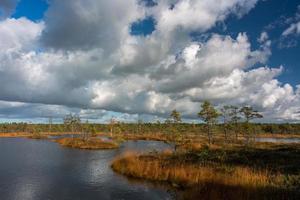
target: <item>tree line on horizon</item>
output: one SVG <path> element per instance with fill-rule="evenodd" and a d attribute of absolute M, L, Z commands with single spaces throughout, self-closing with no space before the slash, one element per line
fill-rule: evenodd
<path fill-rule="evenodd" d="M 233 135 L 237 139 L 238 135 L 243 133 L 249 141 L 251 134 L 264 133 L 296 134 L 300 133 L 300 124 L 296 124 L 284 123 L 280 124 L 274 123 L 253 123 L 253 119 L 259 119 L 263 117 L 260 113 L 249 106 L 237 107 L 238 106 L 226 105 L 219 109 L 215 108 L 209 101 L 204 101 L 201 105 L 198 116 L 203 123 L 186 123 L 182 122 L 181 113 L 174 109 L 170 114 L 170 117 L 163 122 L 158 121 L 145 123 L 140 120 L 136 123 L 128 123 L 120 122 L 112 118 L 108 124 L 103 124 L 89 123 L 89 121 L 82 121 L 78 115 L 70 114 L 65 116 L 63 120 L 63 124 L 53 124 L 50 118 L 48 124 L 9 123 L 4 123 L 0 124 L 0 132 L 4 133 L 15 132 L 75 132 L 92 133 L 101 132 L 113 134 L 132 133 L 132 134 L 155 133 L 182 135 L 191 133 L 196 134 L 202 133 L 206 134 L 209 142 L 211 142 L 214 134 L 218 134 L 223 133 L 225 140 L 231 139 Z"/>

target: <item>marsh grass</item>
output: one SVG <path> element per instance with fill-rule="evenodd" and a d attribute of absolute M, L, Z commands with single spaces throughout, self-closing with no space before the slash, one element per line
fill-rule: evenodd
<path fill-rule="evenodd" d="M 191 186 L 208 182 L 213 182 L 235 186 L 241 185 L 262 186 L 268 185 L 270 176 L 269 176 L 268 171 L 256 171 L 246 167 L 229 168 L 225 166 L 201 165 L 183 163 L 167 160 L 164 155 L 157 156 L 151 155 L 139 155 L 135 153 L 128 153 L 121 157 L 116 159 L 112 165 L 113 169 L 129 176 L 143 178 L 151 180 L 166 181 L 179 185 L 186 186 Z"/>
<path fill-rule="evenodd" d="M 27 137 L 27 138 L 32 139 L 37 139 L 35 140 L 44 139 L 48 139 L 48 136 L 47 135 L 39 134 L 32 134 L 28 136 Z"/>
<path fill-rule="evenodd" d="M 106 141 L 96 138 L 91 138 L 87 140 L 81 139 L 83 138 L 61 138 L 61 139 L 54 140 L 61 145 L 67 147 L 83 149 L 115 149 L 119 147 L 119 144 L 114 142 Z"/>
<path fill-rule="evenodd" d="M 29 133 L 19 132 L 13 132 L 11 133 L 0 133 L 0 138 L 8 138 L 23 137 L 27 137 L 31 135 Z"/>
<path fill-rule="evenodd" d="M 128 140 L 146 140 L 157 141 L 161 141 L 165 142 L 172 141 L 172 137 L 171 136 L 166 134 L 149 133 L 147 134 L 115 134 L 111 137 L 114 139 L 123 140 L 123 141 Z"/>
<path fill-rule="evenodd" d="M 300 155 L 298 146 L 278 146 L 274 147 L 266 143 L 264 147 L 247 149 L 236 147 L 227 147 L 227 148 L 215 146 L 211 147 L 203 146 L 195 152 L 190 150 L 177 152 L 167 151 L 160 153 L 141 154 L 134 152 L 128 152 L 116 158 L 112 163 L 112 167 L 115 171 L 130 177 L 145 179 L 155 181 L 167 182 L 176 187 L 184 190 L 182 194 L 184 199 L 201 199 L 297 199 L 293 197 L 299 197 L 300 185 L 300 176 L 299 169 Z"/>

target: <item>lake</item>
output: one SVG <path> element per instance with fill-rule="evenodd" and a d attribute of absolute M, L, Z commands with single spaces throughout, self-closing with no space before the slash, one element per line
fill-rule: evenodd
<path fill-rule="evenodd" d="M 173 199 L 174 193 L 161 186 L 154 185 L 144 182 L 131 182 L 127 178 L 112 171 L 110 167 L 111 162 L 115 156 L 127 150 L 138 150 L 142 151 L 155 150 L 161 150 L 173 148 L 170 144 L 154 141 L 129 141 L 122 144 L 119 150 L 98 150 L 94 151 L 65 148 L 53 142 L 46 140 L 33 140 L 22 138 L 0 138 L 0 200 L 60 200 L 99 199 L 103 200 L 118 199 L 142 200 L 153 199 Z"/>
<path fill-rule="evenodd" d="M 260 142 L 264 142 L 279 143 L 300 143 L 300 138 L 255 138 L 255 141 Z"/>

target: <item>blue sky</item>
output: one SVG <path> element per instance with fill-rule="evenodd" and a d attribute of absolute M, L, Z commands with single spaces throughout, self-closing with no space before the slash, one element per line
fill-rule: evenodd
<path fill-rule="evenodd" d="M 226 20 L 226 29 L 223 23 L 215 27 L 210 30 L 211 33 L 217 33 L 230 35 L 235 38 L 240 32 L 246 32 L 250 40 L 253 47 L 257 48 L 258 45 L 257 38 L 259 38 L 262 31 L 268 31 L 270 39 L 274 41 L 272 45 L 272 55 L 267 63 L 269 66 L 278 66 L 283 65 L 285 69 L 279 79 L 282 83 L 290 83 L 294 86 L 300 84 L 300 63 L 299 59 L 300 51 L 300 43 L 297 42 L 297 45 L 288 48 L 284 47 L 285 48 L 280 47 L 280 35 L 289 25 L 285 24 L 278 25 L 271 29 L 267 29 L 271 24 L 276 23 L 282 19 L 292 18 L 298 10 L 297 6 L 300 4 L 300 1 L 294 0 L 268 0 L 264 1 L 259 1 L 255 8 L 246 15 L 239 19 L 232 17 Z M 150 33 L 154 30 L 155 21 L 151 17 L 133 24 L 132 34 L 141 34 L 146 35 Z M 300 39 L 296 38 L 295 40 L 299 41 Z"/>
<path fill-rule="evenodd" d="M 60 117 L 69 112 L 79 113 L 84 118 L 94 119 L 99 116 L 106 120 L 114 116 L 121 120 L 134 121 L 142 116 L 146 120 L 166 118 L 172 109 L 176 109 L 183 113 L 186 120 L 195 120 L 195 111 L 204 99 L 210 100 L 217 106 L 228 104 L 251 105 L 264 113 L 267 121 L 300 121 L 300 80 L 300 0 L 238 0 L 226 1 L 221 5 L 215 0 L 208 1 L 184 0 L 130 0 L 126 1 L 118 0 L 91 0 L 87 2 L 83 0 L 66 1 L 52 0 L 10 0 L 10 4 L 0 2 L 0 32 L 4 46 L 0 46 L 0 81 L 12 82 L 0 87 L 0 121 L 41 121 L 48 116 Z M 24 76 L 15 73 L 20 70 Z M 279 66 L 283 66 L 283 71 L 278 70 Z"/>
<path fill-rule="evenodd" d="M 20 0 L 19 3 L 18 3 L 14 13 L 13 13 L 12 17 L 17 18 L 21 17 L 25 17 L 31 20 L 42 20 L 46 11 L 48 7 L 48 5 L 47 0 Z"/>
<path fill-rule="evenodd" d="M 267 64 L 271 66 L 278 66 L 282 65 L 285 67 L 285 71 L 283 73 L 278 79 L 283 82 L 287 82 L 293 84 L 294 86 L 300 83 L 300 73 L 299 60 L 298 56 L 296 56 L 300 54 L 300 44 L 290 48 L 279 48 L 280 36 L 283 30 L 286 29 L 287 25 L 278 25 L 270 30 L 266 29 L 270 24 L 278 22 L 282 18 L 289 18 L 294 16 L 297 11 L 297 7 L 300 2 L 296 0 L 283 0 L 277 1 L 275 0 L 259 1 L 257 6 L 247 15 L 240 20 L 230 20 L 227 25 L 227 31 L 231 34 L 236 34 L 245 31 L 249 35 L 251 42 L 253 46 L 257 45 L 257 39 L 262 31 L 267 30 L 271 40 L 274 41 L 272 47 L 272 55 L 269 60 Z"/>

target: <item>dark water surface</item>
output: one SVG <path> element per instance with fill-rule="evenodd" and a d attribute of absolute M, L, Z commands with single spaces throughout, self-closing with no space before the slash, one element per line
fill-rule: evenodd
<path fill-rule="evenodd" d="M 124 177 L 113 172 L 110 167 L 110 163 L 115 156 L 127 150 L 163 150 L 171 146 L 162 142 L 146 141 L 131 141 L 123 143 L 120 149 L 116 150 L 102 150 L 94 151 L 65 148 L 53 142 L 45 140 L 34 140 L 19 138 L 0 138 L 0 200 L 57 200 L 61 199 L 66 200 L 100 199 L 98 200 L 121 199 L 139 200 L 156 199 L 173 199 L 171 193 L 162 187 L 149 185 L 148 183 L 133 183 L 129 181 Z"/>
<path fill-rule="evenodd" d="M 255 140 L 258 142 L 265 142 L 280 143 L 300 143 L 300 138 L 256 138 Z"/>

